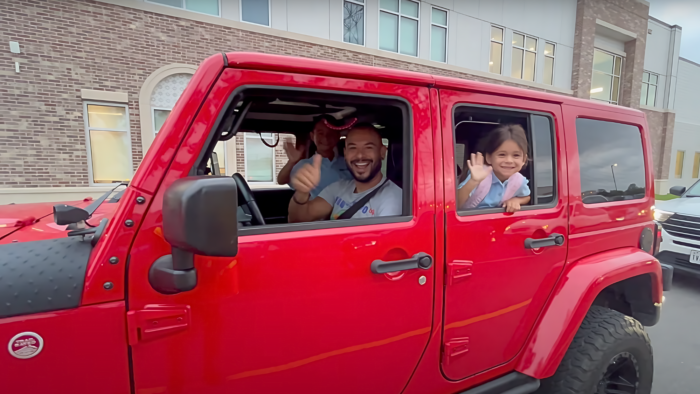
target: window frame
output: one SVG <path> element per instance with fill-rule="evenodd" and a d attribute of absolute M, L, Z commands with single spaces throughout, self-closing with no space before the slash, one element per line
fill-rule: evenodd
<path fill-rule="evenodd" d="M 155 111 L 167 111 L 172 112 L 172 108 L 169 109 L 164 107 L 151 107 L 152 127 L 152 129 L 154 137 L 156 136 L 159 130 L 156 130 L 156 122 Z"/>
<path fill-rule="evenodd" d="M 239 6 L 239 18 L 241 22 L 251 24 L 257 26 L 271 27 L 271 0 L 255 0 L 258 1 L 267 1 L 268 7 L 268 24 L 266 25 L 248 21 L 244 20 L 243 15 L 243 0 L 238 0 Z"/>
<path fill-rule="evenodd" d="M 613 105 L 619 105 L 622 98 L 622 76 L 624 72 L 625 62 L 626 58 L 618 54 L 595 47 L 594 48 L 594 56 L 596 50 L 606 54 L 613 56 L 613 73 L 611 74 L 601 71 L 595 69 L 592 64 L 591 84 L 592 82 L 593 76 L 596 72 L 611 76 L 612 78 L 612 83 L 610 87 L 611 95 L 612 97 L 613 85 L 616 77 L 618 77 L 619 83 L 617 91 L 618 91 L 618 95 L 617 100 L 608 100 L 602 100 L 591 97 L 589 92 L 589 99 L 600 102 L 606 102 Z M 615 58 L 620 58 L 620 75 L 615 75 L 614 71 Z"/>
<path fill-rule="evenodd" d="M 414 149 L 414 134 L 413 109 L 410 102 L 402 97 L 379 94 L 352 92 L 337 90 L 302 87 L 271 85 L 249 84 L 239 86 L 230 94 L 214 125 L 209 132 L 203 147 L 187 176 L 197 176 L 198 168 L 214 149 L 212 142 L 214 136 L 220 134 L 224 119 L 226 114 L 236 98 L 241 96 L 246 90 L 260 89 L 278 91 L 301 92 L 315 94 L 324 94 L 353 97 L 359 99 L 395 101 L 394 105 L 401 110 L 403 128 L 402 133 L 403 147 L 402 154 L 404 158 L 413 157 Z M 403 212 L 401 216 L 393 216 L 339 220 L 332 220 L 297 223 L 272 224 L 262 226 L 240 227 L 238 231 L 238 236 L 285 233 L 289 232 L 339 228 L 409 222 L 415 219 L 414 212 L 415 206 L 413 196 L 414 164 L 412 160 L 403 160 L 403 176 L 402 198 Z"/>
<path fill-rule="evenodd" d="M 430 10 L 430 38 L 429 36 L 430 44 L 430 60 L 438 62 L 447 64 L 449 59 L 448 55 L 449 41 L 449 10 L 439 7 L 431 5 Z M 445 57 L 444 61 L 440 60 L 436 60 L 432 58 L 432 26 L 445 29 Z M 443 26 L 433 22 L 432 17 L 432 10 L 435 9 L 446 12 L 446 25 Z"/>
<path fill-rule="evenodd" d="M 397 52 L 381 48 L 381 44 L 378 43 L 377 49 L 383 51 L 416 58 L 420 58 L 420 49 L 421 25 L 420 21 L 421 11 L 421 1 L 415 0 L 406 0 L 417 4 L 418 8 L 418 18 L 402 14 L 401 11 L 401 0 L 398 0 L 399 12 L 383 9 L 381 6 L 381 0 L 380 0 L 378 7 L 378 18 L 377 22 L 378 28 L 378 37 L 381 38 L 381 13 L 383 12 L 398 16 L 397 37 Z M 416 55 L 405 54 L 401 52 L 401 18 L 405 18 L 417 21 L 416 22 L 418 27 L 416 39 Z"/>
<path fill-rule="evenodd" d="M 275 148 L 270 148 L 272 151 L 272 158 L 271 162 L 272 172 L 272 180 L 268 182 L 266 181 L 261 182 L 257 181 L 250 181 L 248 178 L 248 162 L 247 139 L 253 139 L 258 140 L 265 139 L 265 143 L 266 142 L 273 144 L 275 143 L 274 135 L 275 133 L 271 133 L 270 140 L 262 134 L 266 134 L 267 133 L 246 132 L 242 132 L 243 136 L 243 147 L 244 169 L 245 174 L 244 179 L 250 184 L 258 186 L 268 186 L 277 185 L 276 180 L 275 168 L 276 163 L 275 156 Z M 227 141 L 223 141 L 224 143 Z"/>
<path fill-rule="evenodd" d="M 367 39 L 366 35 L 367 29 L 366 31 L 367 20 L 366 15 L 367 17 L 367 7 L 366 2 L 360 2 L 357 0 L 343 0 L 342 4 L 341 19 L 341 26 L 343 26 L 342 38 L 342 42 L 353 45 L 357 45 L 359 46 L 366 47 L 366 43 Z M 363 33 L 363 43 L 361 44 L 352 43 L 345 40 L 345 30 L 344 19 L 345 3 L 348 2 L 354 4 L 359 5 L 363 7 L 363 27 L 362 25 Z"/>
<path fill-rule="evenodd" d="M 488 111 L 520 113 L 527 114 L 527 134 L 531 157 L 529 157 L 528 165 L 532 165 L 533 177 L 529 182 L 531 202 L 535 196 L 536 190 L 536 182 L 534 162 L 535 150 L 536 149 L 532 129 L 531 115 L 544 116 L 549 121 L 550 127 L 550 138 L 552 153 L 552 167 L 553 191 L 552 202 L 545 204 L 530 204 L 521 206 L 521 211 L 528 211 L 542 209 L 549 209 L 557 207 L 559 202 L 559 190 L 558 167 L 559 159 L 557 155 L 556 134 L 557 132 L 553 114 L 541 111 L 475 104 L 463 103 L 458 103 L 452 109 L 452 131 L 453 145 L 452 154 L 455 155 L 456 143 L 456 113 L 459 108 L 465 107 L 483 109 Z M 504 207 L 461 210 L 457 207 L 455 211 L 457 215 L 462 217 L 506 212 Z M 455 198 L 457 195 L 459 182 L 455 181 Z M 457 174 L 457 163 L 455 159 L 454 165 L 455 175 Z"/>
<path fill-rule="evenodd" d="M 644 102 L 639 104 L 647 106 L 655 107 L 658 90 L 658 85 L 660 74 L 659 74 L 644 70 L 643 72 L 642 85 L 642 90 L 645 84 L 647 87 L 647 92 L 644 98 Z M 654 98 L 653 96 L 654 103 L 650 105 L 649 102 L 649 86 L 653 86 L 656 88 L 654 92 Z M 651 75 L 656 76 L 656 83 L 652 84 L 651 81 Z M 648 74 L 649 77 L 647 82 L 644 81 L 644 74 Z"/>
<path fill-rule="evenodd" d="M 500 41 L 493 40 L 492 35 L 493 34 L 489 34 L 490 38 L 489 45 L 490 50 L 489 55 L 489 72 L 498 75 L 503 75 L 504 54 L 505 42 L 505 37 L 506 31 L 504 27 L 496 25 L 490 25 L 491 29 L 496 28 L 501 30 L 503 39 Z M 497 43 L 501 45 L 500 67 L 499 65 L 500 72 L 498 73 L 491 72 L 490 70 L 492 54 L 491 50 L 492 46 L 491 43 Z"/>
<path fill-rule="evenodd" d="M 552 60 L 552 79 L 551 83 L 548 83 L 543 80 L 542 83 L 550 86 L 554 86 L 555 77 L 556 63 L 557 44 L 553 42 L 544 40 L 545 45 L 543 55 L 546 58 L 551 58 Z M 551 55 L 546 54 L 544 51 L 546 51 L 546 45 L 549 44 L 553 46 L 554 48 L 554 53 Z M 546 67 L 546 62 L 545 60 L 544 67 Z M 543 79 L 544 77 L 544 70 L 543 72 Z"/>
<path fill-rule="evenodd" d="M 173 9 L 177 9 L 195 13 L 202 15 L 205 15 L 222 18 L 221 5 L 221 0 L 217 0 L 218 6 L 218 15 L 215 15 L 201 12 L 192 10 L 186 8 L 188 0 L 181 0 L 184 6 L 180 7 L 173 6 L 166 4 L 160 3 L 153 0 L 143 0 L 147 3 L 154 4 L 166 7 Z"/>
<path fill-rule="evenodd" d="M 124 133 L 127 135 L 129 160 L 131 175 L 129 179 L 133 179 L 135 173 L 133 161 L 133 151 L 129 110 L 128 103 L 104 102 L 88 100 L 83 100 L 83 106 L 84 128 L 87 153 L 89 184 L 90 187 L 101 187 L 112 185 L 116 185 L 116 183 L 98 183 L 94 182 L 94 175 L 91 147 L 90 130 Z M 89 123 L 88 106 L 90 105 L 119 107 L 125 109 L 125 114 L 127 121 L 126 130 L 123 131 L 103 128 L 90 127 Z"/>
<path fill-rule="evenodd" d="M 539 38 L 523 33 L 516 31 L 512 31 L 511 58 L 511 78 L 519 79 L 525 81 L 536 82 L 537 76 L 538 54 Z M 512 75 L 513 53 L 514 49 L 519 49 L 523 51 L 523 56 L 521 68 L 521 74 L 520 78 L 514 77 Z M 535 63 L 533 67 L 533 80 L 528 80 L 524 78 L 526 53 L 534 53 L 535 57 Z M 522 35 L 524 38 L 523 43 L 523 47 L 516 46 L 514 42 L 514 34 Z M 536 46 L 534 51 L 527 49 L 527 39 L 530 38 L 536 40 Z"/>

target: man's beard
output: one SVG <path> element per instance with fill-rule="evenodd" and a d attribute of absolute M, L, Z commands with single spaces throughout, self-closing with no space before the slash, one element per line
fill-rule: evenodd
<path fill-rule="evenodd" d="M 381 170 L 381 161 L 377 161 L 373 160 L 371 162 L 371 167 L 369 173 L 363 178 L 358 177 L 353 168 L 354 168 L 352 164 L 356 161 L 361 161 L 359 160 L 355 160 L 349 164 L 350 172 L 352 176 L 357 182 L 364 183 L 368 183 L 372 181 L 375 177 Z M 362 160 L 365 161 L 367 160 Z"/>

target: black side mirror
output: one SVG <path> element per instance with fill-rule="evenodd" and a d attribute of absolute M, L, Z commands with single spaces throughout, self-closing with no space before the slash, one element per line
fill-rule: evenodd
<path fill-rule="evenodd" d="M 63 204 L 58 204 L 53 206 L 53 212 L 54 222 L 59 225 L 68 225 L 82 222 L 90 218 L 90 213 L 85 210 L 81 208 Z"/>
<path fill-rule="evenodd" d="M 670 194 L 675 195 L 680 197 L 681 196 L 686 192 L 686 187 L 680 186 L 675 186 L 670 188 Z"/>
<path fill-rule="evenodd" d="M 192 290 L 196 285 L 196 271 L 194 267 L 194 254 L 222 257 L 235 257 L 238 251 L 237 236 L 238 227 L 237 214 L 237 189 L 235 181 L 229 177 L 196 176 L 177 180 L 165 191 L 163 205 L 163 231 L 166 241 L 172 245 L 172 253 L 157 260 L 150 269 L 149 280 L 154 289 L 162 293 L 171 294 Z"/>

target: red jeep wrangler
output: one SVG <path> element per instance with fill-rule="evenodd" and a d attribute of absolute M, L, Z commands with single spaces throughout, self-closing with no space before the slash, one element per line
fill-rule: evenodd
<path fill-rule="evenodd" d="M 128 186 L 95 201 L 53 206 L 45 204 L 3 206 L 0 212 L 5 224 L 0 231 L 0 341 L 8 347 L 0 356 L 3 393 L 446 393 L 650 393 L 653 373 L 652 347 L 643 328 L 659 321 L 663 288 L 671 277 L 651 255 L 659 244 L 652 213 L 654 199 L 650 140 L 644 115 L 636 110 L 535 91 L 397 70 L 261 54 L 233 53 L 214 55 L 201 64 Z M 288 224 L 289 187 L 248 187 L 264 170 L 241 167 L 232 177 L 220 175 L 214 147 L 225 140 L 255 156 L 274 155 L 272 149 L 287 133 L 304 146 L 313 119 L 323 113 L 340 119 L 352 116 L 375 127 L 387 148 L 381 171 L 402 190 L 402 215 Z M 514 214 L 498 208 L 464 210 L 456 206 L 457 186 L 466 176 L 465 158 L 479 150 L 479 141 L 499 124 L 518 124 L 527 132 L 529 162 L 521 171 L 531 190 L 531 201 Z"/>

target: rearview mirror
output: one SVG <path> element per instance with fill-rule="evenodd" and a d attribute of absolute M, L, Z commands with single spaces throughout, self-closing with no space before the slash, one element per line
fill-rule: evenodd
<path fill-rule="evenodd" d="M 670 194 L 678 196 L 682 196 L 685 192 L 686 191 L 686 187 L 680 186 L 675 186 L 670 188 Z"/>
<path fill-rule="evenodd" d="M 172 254 L 159 258 L 151 267 L 149 274 L 149 281 L 154 289 L 165 294 L 172 294 L 192 290 L 197 284 L 196 271 L 194 265 L 194 255 L 229 257 L 236 256 L 238 248 L 237 239 L 238 222 L 237 217 L 237 189 L 235 181 L 231 177 L 195 176 L 177 180 L 165 191 L 163 199 L 163 233 L 166 240 L 172 247 Z"/>

